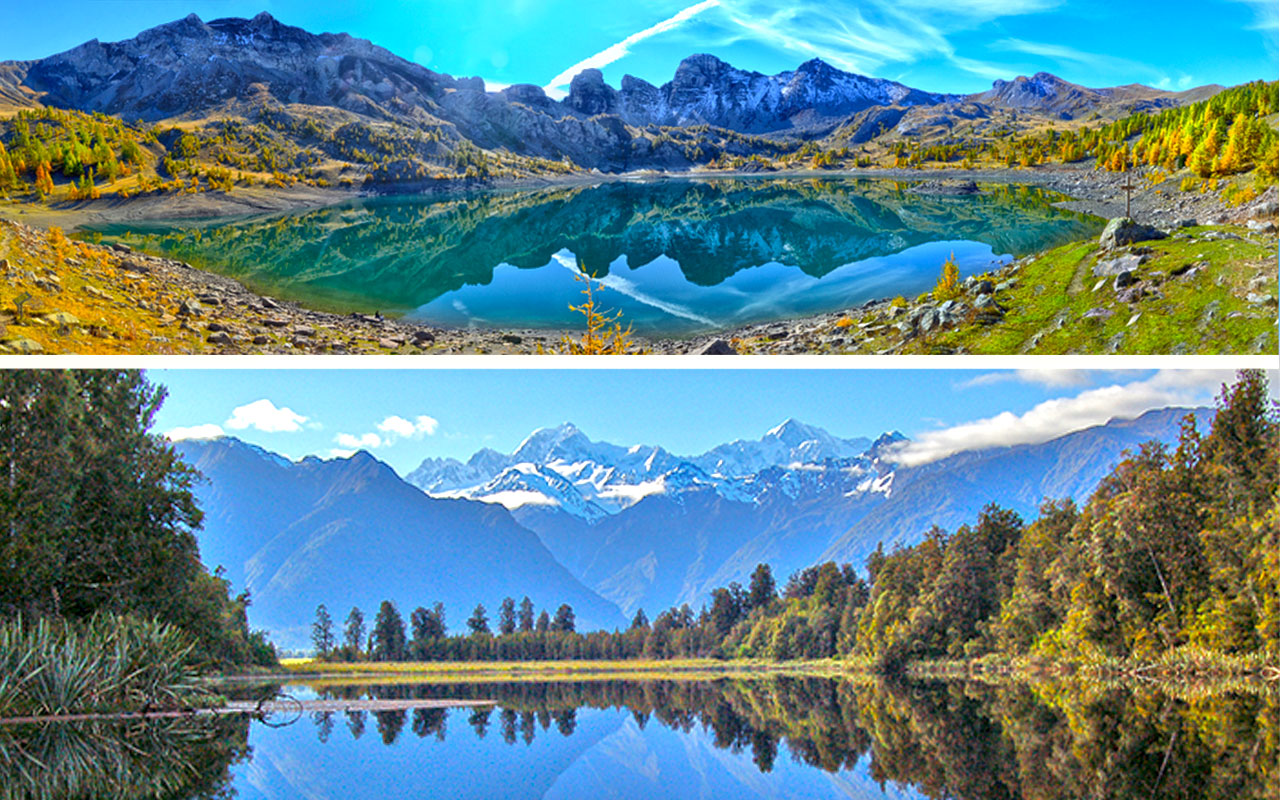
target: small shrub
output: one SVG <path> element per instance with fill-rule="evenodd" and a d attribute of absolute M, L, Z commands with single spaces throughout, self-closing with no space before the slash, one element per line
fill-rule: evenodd
<path fill-rule="evenodd" d="M 581 305 L 569 305 L 570 309 L 585 316 L 586 330 L 581 340 L 575 340 L 565 336 L 561 343 L 561 353 L 572 355 L 610 355 L 637 354 L 643 352 L 631 342 L 632 331 L 629 325 L 624 329 L 620 323 L 621 311 L 608 312 L 598 309 L 594 294 L 593 278 L 583 271 L 580 269 L 574 280 L 584 283 L 583 295 L 585 299 Z"/>
<path fill-rule="evenodd" d="M 934 301 L 941 302 L 957 298 L 961 295 L 961 289 L 958 266 L 953 252 L 943 265 L 941 274 L 932 294 Z"/>

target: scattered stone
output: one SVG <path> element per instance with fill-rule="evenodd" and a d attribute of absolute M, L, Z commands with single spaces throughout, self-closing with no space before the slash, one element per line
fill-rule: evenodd
<path fill-rule="evenodd" d="M 978 297 L 974 304 L 975 310 L 986 313 L 997 312 L 1003 315 L 1004 311 L 999 305 L 992 294 L 985 294 Z"/>
<path fill-rule="evenodd" d="M 84 293 L 96 299 L 107 301 L 111 301 L 113 298 L 106 293 L 92 286 L 87 285 L 81 288 Z"/>
<path fill-rule="evenodd" d="M 1276 303 L 1276 298 L 1269 294 L 1250 292 L 1246 297 L 1246 301 L 1253 305 L 1267 305 Z"/>
<path fill-rule="evenodd" d="M 222 304 L 220 298 L 216 295 L 205 293 L 203 294 L 197 295 L 197 301 L 205 305 L 214 306 L 218 306 Z"/>
<path fill-rule="evenodd" d="M 1134 284 L 1137 280 L 1133 272 L 1129 270 L 1126 270 L 1116 274 L 1112 284 L 1114 290 L 1118 291 Z"/>
<path fill-rule="evenodd" d="M 506 343 L 519 345 L 523 342 L 523 337 L 519 336 L 519 335 L 507 333 L 502 335 L 501 340 Z"/>
<path fill-rule="evenodd" d="M 289 325 L 289 321 L 285 319 L 269 318 L 265 318 L 260 323 L 266 327 L 279 329 L 287 327 Z"/>
<path fill-rule="evenodd" d="M 1142 255 L 1127 254 L 1114 259 L 1096 262 L 1092 270 L 1093 274 L 1098 277 L 1112 277 L 1126 271 L 1131 272 L 1136 271 L 1145 259 Z"/>
<path fill-rule="evenodd" d="M 210 334 L 206 340 L 208 343 L 222 346 L 229 346 L 235 343 L 230 334 L 224 330 L 220 330 Z"/>
<path fill-rule="evenodd" d="M 64 311 L 58 311 L 43 315 L 44 319 L 49 323 L 64 327 L 70 327 L 83 325 L 82 321 L 74 315 Z"/>
<path fill-rule="evenodd" d="M 1141 311 L 1132 315 L 1126 324 L 1126 328 L 1127 327 L 1134 325 L 1142 315 Z"/>
<path fill-rule="evenodd" d="M 969 294 L 977 296 L 989 295 L 995 291 L 995 287 L 991 281 L 986 279 L 977 281 L 970 287 Z"/>
<path fill-rule="evenodd" d="M 110 248 L 116 252 L 128 254 L 133 252 L 130 246 L 120 243 L 111 243 Z"/>
<path fill-rule="evenodd" d="M 1185 218 L 1176 222 L 1176 227 L 1185 228 L 1193 227 L 1197 225 L 1197 220 L 1194 218 Z"/>
<path fill-rule="evenodd" d="M 377 343 L 379 347 L 386 349 L 396 349 L 400 346 L 398 343 L 388 338 L 380 338 Z"/>
<path fill-rule="evenodd" d="M 227 327 L 220 323 L 216 322 L 211 322 L 206 326 L 206 330 L 211 333 L 227 331 Z"/>
<path fill-rule="evenodd" d="M 9 340 L 3 342 L 3 345 L 8 351 L 16 353 L 39 353 L 44 351 L 43 345 L 29 338 L 18 338 Z"/>
<path fill-rule="evenodd" d="M 265 345 L 270 343 L 270 339 L 267 335 L 260 334 L 253 337 L 252 342 L 255 345 L 260 346 Z"/>
<path fill-rule="evenodd" d="M 1265 233 L 1275 233 L 1277 230 L 1276 222 L 1269 220 L 1250 220 L 1246 223 L 1246 227 L 1251 231 Z"/>
<path fill-rule="evenodd" d="M 177 316 L 182 317 L 193 316 L 199 316 L 204 313 L 199 303 L 191 299 L 186 299 L 181 302 L 176 312 Z"/>
<path fill-rule="evenodd" d="M 973 180 L 961 181 L 951 181 L 929 180 L 912 187 L 907 192 L 925 195 L 958 196 L 971 195 L 980 193 L 980 188 Z"/>
<path fill-rule="evenodd" d="M 299 326 L 294 328 L 292 332 L 295 337 L 314 337 L 316 333 L 314 328 L 306 326 Z"/>
<path fill-rule="evenodd" d="M 1147 294 L 1141 286 L 1135 285 L 1121 291 L 1117 293 L 1117 300 L 1123 303 L 1130 304 L 1138 302 L 1142 300 Z"/>
<path fill-rule="evenodd" d="M 738 353 L 729 342 L 723 339 L 717 339 L 710 342 L 697 352 L 698 355 L 733 355 Z"/>
<path fill-rule="evenodd" d="M 1095 319 L 1104 320 L 1114 316 L 1114 312 L 1108 308 L 1096 307 L 1086 312 L 1081 316 L 1085 319 Z"/>
<path fill-rule="evenodd" d="M 273 310 L 278 310 L 282 307 L 270 297 L 260 297 L 260 304 L 264 309 Z"/>

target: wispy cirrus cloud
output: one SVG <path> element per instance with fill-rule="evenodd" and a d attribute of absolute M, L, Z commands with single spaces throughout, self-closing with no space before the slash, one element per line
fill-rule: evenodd
<path fill-rule="evenodd" d="M 1107 377 L 1113 378 L 1132 377 L 1141 374 L 1142 370 L 1099 370 L 1077 369 L 1019 369 L 1003 372 L 984 373 L 956 384 L 956 388 L 963 389 L 993 385 L 1009 382 L 1017 382 L 1053 388 L 1090 386 Z"/>
<path fill-rule="evenodd" d="M 703 52 L 715 52 L 744 41 L 791 54 L 797 61 L 818 57 L 843 70 L 867 74 L 881 73 L 889 65 L 907 66 L 925 59 L 943 58 L 958 69 L 990 80 L 1011 77 L 1012 68 L 960 53 L 948 38 L 950 33 L 966 30 L 998 18 L 1037 13 L 1059 5 L 1060 0 L 980 0 L 966 4 L 939 0 L 866 0 L 862 2 L 820 2 L 814 0 L 780 3 L 775 0 L 706 0 L 683 9 L 669 18 L 633 34 L 561 71 L 543 88 L 549 95 L 562 98 L 573 77 L 586 68 L 602 68 L 627 56 L 635 46 L 652 37 L 677 31 L 696 16 L 703 25 L 693 46 Z"/>
<path fill-rule="evenodd" d="M 1134 418 L 1149 410 L 1166 407 L 1202 405 L 1210 401 L 1220 386 L 1231 381 L 1235 373 L 1225 370 L 1163 370 L 1144 380 L 1115 384 L 1086 390 L 1075 396 L 1048 400 L 1021 414 L 1004 412 L 995 416 L 926 433 L 898 447 L 889 457 L 905 466 L 925 464 L 964 451 L 1044 442 L 1077 430 L 1103 424 L 1112 419 Z"/>
<path fill-rule="evenodd" d="M 721 0 L 703 0 L 650 27 L 629 35 L 620 41 L 572 65 L 550 80 L 544 88 L 548 95 L 563 96 L 573 77 L 585 69 L 600 69 L 628 55 L 633 46 L 644 40 L 677 28 L 703 12 L 721 5 Z"/>
<path fill-rule="evenodd" d="M 1249 27 L 1253 30 L 1274 31 L 1280 28 L 1280 6 L 1273 0 L 1230 0 L 1233 2 L 1237 2 L 1249 7 L 1254 11 L 1255 19 L 1254 24 Z"/>

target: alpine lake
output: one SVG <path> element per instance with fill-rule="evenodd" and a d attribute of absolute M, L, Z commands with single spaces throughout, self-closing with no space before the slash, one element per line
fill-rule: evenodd
<path fill-rule="evenodd" d="M 362 198 L 319 209 L 249 218 L 88 226 L 83 234 L 173 258 L 237 279 L 256 292 L 332 312 L 383 313 L 445 328 L 572 329 L 583 327 L 582 314 L 569 308 L 582 302 L 583 272 L 597 277 L 596 306 L 615 313 L 638 335 L 680 337 L 846 309 L 876 299 L 918 295 L 934 287 L 944 262 L 953 255 L 963 276 L 982 273 L 1025 255 L 1098 234 L 1102 220 L 1055 207 L 1066 196 L 1031 186 L 994 184 L 968 195 L 936 195 L 911 190 L 914 184 L 880 179 L 749 177 L 610 182 L 549 188 Z"/>
<path fill-rule="evenodd" d="M 1207 689 L 1066 681 L 1035 684 L 931 681 L 888 682 L 868 676 L 831 677 L 738 675 L 720 678 L 516 680 L 469 678 L 464 682 L 343 683 L 319 679 L 280 686 L 239 686 L 242 696 L 284 694 L 302 700 L 331 699 L 426 700 L 446 698 L 475 702 L 471 707 L 321 712 L 215 716 L 128 722 L 53 722 L 40 725 L 0 725 L 0 796 L 3 800 L 193 798 L 381 800 L 400 797 L 479 798 L 974 798 L 1260 798 L 1277 796 L 1277 696 L 1274 686 L 1245 684 Z"/>

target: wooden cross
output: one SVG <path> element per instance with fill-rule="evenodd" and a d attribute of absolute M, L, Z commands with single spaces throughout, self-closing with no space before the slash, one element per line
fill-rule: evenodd
<path fill-rule="evenodd" d="M 1126 182 L 1120 187 L 1126 191 L 1126 212 L 1125 217 L 1132 219 L 1131 214 L 1131 193 L 1133 189 L 1137 188 L 1129 177 L 1129 172 L 1126 164 L 1125 176 Z"/>

